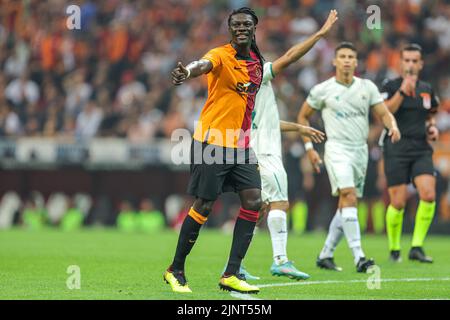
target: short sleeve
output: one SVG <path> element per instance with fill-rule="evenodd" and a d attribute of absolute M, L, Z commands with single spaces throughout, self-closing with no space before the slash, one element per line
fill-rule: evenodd
<path fill-rule="evenodd" d="M 306 102 L 314 109 L 318 110 L 322 110 L 324 105 L 324 97 L 322 88 L 319 83 L 319 85 L 314 86 L 311 90 L 307 98 Z"/>
<path fill-rule="evenodd" d="M 265 62 L 263 68 L 263 77 L 262 82 L 265 83 L 270 81 L 274 79 L 275 76 L 274 76 L 272 68 L 272 62 Z"/>
<path fill-rule="evenodd" d="M 381 96 L 384 100 L 388 100 L 389 99 L 395 94 L 395 90 L 392 87 L 391 83 L 392 83 L 389 79 L 385 79 L 382 83 L 381 88 Z"/>
<path fill-rule="evenodd" d="M 431 107 L 429 111 L 429 113 L 433 114 L 437 113 L 440 102 L 439 98 L 435 95 L 434 91 L 431 87 L 430 89 L 431 103 Z"/>
<path fill-rule="evenodd" d="M 373 106 L 378 104 L 384 102 L 384 99 L 382 95 L 379 91 L 376 85 L 370 80 L 366 80 L 368 79 L 365 80 L 367 85 L 370 98 L 369 103 L 370 106 Z"/>
<path fill-rule="evenodd" d="M 440 102 L 439 98 L 435 94 L 433 89 L 431 89 L 431 106 L 433 109 L 437 109 L 440 103 Z"/>
<path fill-rule="evenodd" d="M 211 71 L 215 69 L 222 64 L 222 61 L 221 52 L 220 48 L 214 48 L 205 54 L 202 58 L 204 60 L 208 60 L 212 63 L 213 67 Z"/>

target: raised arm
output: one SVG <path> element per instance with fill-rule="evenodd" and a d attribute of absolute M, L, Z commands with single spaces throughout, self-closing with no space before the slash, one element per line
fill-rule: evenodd
<path fill-rule="evenodd" d="M 404 97 L 398 90 L 390 99 L 384 101 L 388 109 L 391 113 L 396 113 L 400 106 L 403 101 Z"/>
<path fill-rule="evenodd" d="M 401 139 L 401 135 L 396 122 L 395 118 L 389 110 L 385 103 L 381 102 L 372 107 L 374 112 L 381 119 L 385 127 L 389 130 L 388 134 L 391 138 L 392 143 L 396 143 L 397 142 Z"/>
<path fill-rule="evenodd" d="M 286 68 L 291 64 L 297 61 L 313 47 L 315 43 L 327 34 L 337 19 L 338 19 L 336 10 L 331 10 L 328 17 L 326 21 L 320 30 L 316 33 L 303 42 L 296 45 L 292 47 L 282 56 L 273 62 L 272 67 L 273 74 L 276 75 Z"/>
<path fill-rule="evenodd" d="M 318 143 L 319 143 L 323 142 L 325 138 L 325 134 L 322 132 L 318 130 L 308 126 L 301 125 L 297 123 L 289 122 L 281 120 L 280 121 L 280 128 L 282 132 L 293 132 L 291 131 L 299 132 L 302 136 L 310 138 L 313 142 Z"/>
<path fill-rule="evenodd" d="M 198 61 L 194 61 L 190 63 L 185 67 L 180 61 L 177 65 L 173 70 L 171 74 L 172 76 L 172 81 L 174 85 L 181 85 L 185 81 L 190 78 L 194 78 L 200 75 L 207 73 L 212 70 L 213 66 L 210 60 L 202 59 Z"/>
<path fill-rule="evenodd" d="M 413 96 L 415 95 L 414 90 L 415 92 L 415 84 L 417 80 L 417 75 L 406 75 L 402 82 L 400 89 L 397 91 L 395 93 L 390 99 L 385 100 L 385 103 L 388 109 L 392 114 L 396 113 L 403 101 L 406 96 Z"/>

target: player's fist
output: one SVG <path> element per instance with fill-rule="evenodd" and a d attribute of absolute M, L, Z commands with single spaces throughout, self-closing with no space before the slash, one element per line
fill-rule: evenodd
<path fill-rule="evenodd" d="M 392 127 L 394 128 L 389 129 L 389 133 L 388 134 L 390 138 L 391 136 L 391 142 L 394 143 L 398 142 L 401 138 L 401 135 L 399 129 L 396 127 Z"/>
<path fill-rule="evenodd" d="M 415 91 L 416 87 L 417 75 L 410 73 L 412 72 L 407 72 L 407 73 L 402 82 L 400 89 L 407 95 L 411 97 L 415 97 Z"/>
<path fill-rule="evenodd" d="M 299 131 L 299 132 L 302 136 L 310 138 L 314 143 L 320 143 L 324 141 L 325 137 L 325 133 L 323 133 L 323 132 L 308 126 L 298 125 Z"/>
<path fill-rule="evenodd" d="M 185 68 L 181 62 L 178 62 L 177 66 L 174 68 L 171 74 L 172 76 L 172 81 L 174 85 L 179 85 L 183 83 L 188 77 L 189 75 L 189 71 Z"/>
<path fill-rule="evenodd" d="M 428 128 L 427 132 L 427 136 L 428 140 L 432 141 L 436 141 L 439 137 L 439 131 L 437 127 L 433 125 L 432 125 Z"/>
<path fill-rule="evenodd" d="M 411 91 L 410 81 L 408 77 L 406 75 L 403 80 L 400 87 L 400 90 L 408 96 L 412 96 L 411 95 L 410 89 Z"/>
<path fill-rule="evenodd" d="M 322 163 L 322 161 L 317 151 L 313 149 L 311 149 L 307 151 L 308 157 L 316 173 L 320 173 L 320 166 Z"/>

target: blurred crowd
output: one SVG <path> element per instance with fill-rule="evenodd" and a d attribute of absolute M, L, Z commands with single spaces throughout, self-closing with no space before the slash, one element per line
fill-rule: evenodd
<path fill-rule="evenodd" d="M 414 42 L 423 46 L 425 65 L 421 78 L 432 83 L 441 103 L 436 122 L 442 134 L 436 145 L 445 154 L 450 148 L 450 0 L 393 0 L 389 1 L 309 0 L 168 0 L 164 1 L 140 0 L 72 0 L 24 1 L 4 0 L 0 2 L 0 137 L 10 138 L 36 136 L 58 138 L 74 141 L 85 141 L 95 136 L 125 138 L 134 143 L 150 143 L 156 138 L 169 138 L 176 128 L 186 128 L 192 131 L 207 95 L 206 77 L 186 82 L 183 86 L 175 87 L 171 84 L 170 72 L 178 60 L 186 63 L 201 58 L 210 48 L 229 42 L 226 19 L 233 8 L 250 5 L 261 18 L 257 28 L 257 43 L 267 61 L 273 61 L 293 45 L 305 39 L 319 29 L 331 9 L 337 9 L 339 17 L 337 26 L 304 57 L 273 81 L 282 120 L 295 121 L 300 106 L 305 99 L 311 87 L 331 76 L 334 70 L 331 62 L 336 44 L 344 40 L 353 42 L 358 50 L 359 64 L 356 75 L 371 79 L 379 86 L 383 79 L 397 77 L 399 70 L 399 50 L 405 43 Z M 297 135 L 291 134 L 283 140 L 286 166 L 290 175 L 290 188 L 294 199 L 306 197 L 303 192 L 316 192 L 310 170 L 302 157 L 304 151 Z M 368 179 L 379 182 L 370 187 L 367 194 L 380 197 L 383 191 L 382 175 L 378 174 L 380 154 L 377 143 L 382 127 L 374 119 L 369 138 L 371 160 Z M 80 29 L 69 30 L 67 7 L 74 4 L 80 7 Z M 371 4 L 380 7 L 381 25 L 374 29 L 367 28 L 368 9 Z M 450 174 L 450 161 L 441 163 L 444 172 L 444 193 Z M 312 123 L 315 127 L 323 128 L 318 116 Z"/>
<path fill-rule="evenodd" d="M 10 228 L 17 225 L 33 230 L 37 230 L 48 227 L 57 227 L 66 231 L 79 229 L 83 226 L 110 226 L 115 225 L 118 229 L 128 232 L 143 232 L 150 233 L 167 228 L 164 214 L 156 208 L 151 198 L 143 198 L 135 203 L 129 199 L 123 199 L 113 205 L 110 199 L 103 197 L 96 199 L 85 193 L 77 193 L 73 195 L 69 195 L 62 192 L 55 192 L 49 195 L 47 199 L 38 191 L 33 191 L 27 196 L 23 198 L 14 191 L 8 191 L 0 198 L 0 230 Z"/>
<path fill-rule="evenodd" d="M 312 86 L 330 76 L 333 71 L 331 61 L 335 44 L 342 40 L 353 41 L 358 48 L 360 63 L 357 74 L 374 80 L 378 85 L 386 77 L 395 77 L 399 66 L 399 48 L 405 43 L 411 41 L 421 44 L 424 49 L 425 65 L 422 77 L 432 82 L 443 103 L 437 122 L 443 132 L 450 130 L 450 77 L 448 69 L 450 52 L 450 6 L 449 1 L 420 0 L 365 1 L 325 0 L 259 0 L 219 0 L 215 1 L 199 0 L 138 1 L 100 0 L 96 1 L 38 0 L 23 1 L 5 0 L 0 3 L 0 136 L 38 136 L 88 139 L 93 136 L 108 136 L 125 137 L 134 142 L 148 142 L 157 137 L 170 137 L 174 129 L 184 127 L 192 130 L 207 94 L 205 78 L 192 81 L 178 88 L 171 86 L 170 71 L 178 61 L 188 62 L 199 58 L 211 48 L 229 41 L 226 22 L 232 7 L 249 6 L 255 9 L 261 19 L 257 29 L 257 42 L 267 60 L 272 60 L 319 29 L 330 9 L 335 8 L 340 12 L 338 26 L 307 55 L 274 81 L 283 119 L 295 120 L 299 107 Z M 370 29 L 365 25 L 370 14 L 365 11 L 372 3 L 380 6 L 382 22 L 379 29 Z M 80 7 L 80 29 L 69 30 L 67 23 L 70 16 L 65 9 L 73 3 Z"/>

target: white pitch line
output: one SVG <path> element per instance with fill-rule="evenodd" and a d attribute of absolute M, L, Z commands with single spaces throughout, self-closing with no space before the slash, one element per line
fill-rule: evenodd
<path fill-rule="evenodd" d="M 300 285 L 304 285 L 327 284 L 332 284 L 355 283 L 364 283 L 368 281 L 368 279 L 362 279 L 360 280 L 335 280 L 315 281 L 293 282 L 285 283 L 281 283 L 265 284 L 259 285 L 260 288 L 265 287 L 293 286 Z M 426 281 L 424 282 L 431 281 L 450 281 L 449 277 L 444 278 L 406 278 L 394 279 L 396 278 L 390 279 L 380 279 L 380 282 L 421 282 Z"/>
<path fill-rule="evenodd" d="M 356 283 L 364 283 L 368 281 L 366 278 L 361 280 L 336 280 L 314 281 L 293 282 L 281 283 L 277 283 L 257 285 L 261 288 L 268 287 L 275 287 L 292 286 L 305 285 L 328 284 L 333 284 Z M 403 278 L 397 279 L 393 278 L 389 279 L 380 279 L 380 282 L 418 282 L 441 281 L 450 281 L 450 277 L 446 277 L 444 278 Z M 244 300 L 262 300 L 251 295 L 233 292 L 229 294 L 233 297 Z"/>
<path fill-rule="evenodd" d="M 249 294 L 238 293 L 236 292 L 231 292 L 230 294 L 232 297 L 244 300 L 263 300 L 259 298 L 257 298 Z"/>

